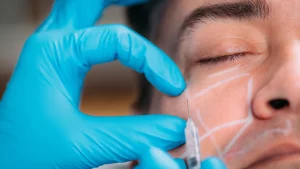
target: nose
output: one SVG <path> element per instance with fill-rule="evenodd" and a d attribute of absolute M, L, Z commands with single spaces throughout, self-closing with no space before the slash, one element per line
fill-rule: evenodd
<path fill-rule="evenodd" d="M 297 57 L 295 54 L 282 56 L 284 58 L 272 58 L 271 65 L 263 75 L 264 77 L 256 80 L 257 85 L 259 89 L 258 90 L 252 101 L 252 105 L 253 113 L 256 118 L 262 119 L 266 119 L 271 118 L 280 112 L 296 113 L 300 105 L 300 51 L 295 51 L 299 53 Z M 275 62 L 276 59 L 281 61 Z M 267 80 L 261 80 L 263 79 L 269 79 Z M 261 82 L 262 86 L 259 86 Z"/>

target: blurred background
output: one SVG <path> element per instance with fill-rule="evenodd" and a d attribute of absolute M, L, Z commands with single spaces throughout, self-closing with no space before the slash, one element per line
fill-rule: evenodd
<path fill-rule="evenodd" d="M 43 20 L 50 11 L 53 1 L 54 0 L 0 0 L 0 51 L 1 55 L 0 60 L 0 96 L 2 95 L 6 85 L 13 70 L 23 45 L 27 38 Z M 85 84 L 81 109 L 84 112 L 93 115 L 126 115 L 131 114 L 131 103 L 135 100 L 136 86 L 135 73 L 119 64 L 118 62 L 117 62 L 94 67 L 87 77 Z M 98 24 L 117 23 L 127 24 L 124 15 L 124 8 L 114 6 L 106 10 L 101 20 Z"/>

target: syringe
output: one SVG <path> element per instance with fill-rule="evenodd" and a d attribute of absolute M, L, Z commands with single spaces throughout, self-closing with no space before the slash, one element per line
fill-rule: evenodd
<path fill-rule="evenodd" d="M 187 161 L 188 169 L 200 169 L 201 167 L 200 145 L 199 140 L 198 129 L 193 121 L 190 117 L 189 104 L 188 100 L 187 99 L 188 115 L 188 119 L 185 130 L 186 144 Z"/>

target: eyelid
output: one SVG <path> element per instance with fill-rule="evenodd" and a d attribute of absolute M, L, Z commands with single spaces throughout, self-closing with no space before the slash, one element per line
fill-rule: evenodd
<path fill-rule="evenodd" d="M 217 64 L 229 61 L 234 61 L 241 58 L 241 57 L 245 57 L 250 53 L 243 52 L 242 53 L 238 53 L 226 55 L 221 56 L 211 57 L 204 58 L 199 60 L 198 63 L 203 64 Z"/>

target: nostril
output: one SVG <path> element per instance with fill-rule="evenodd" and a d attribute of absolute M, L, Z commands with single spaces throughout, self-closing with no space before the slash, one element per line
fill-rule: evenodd
<path fill-rule="evenodd" d="M 277 110 L 284 108 L 289 106 L 289 101 L 285 99 L 275 99 L 270 101 L 269 100 L 269 105 L 273 108 Z"/>

